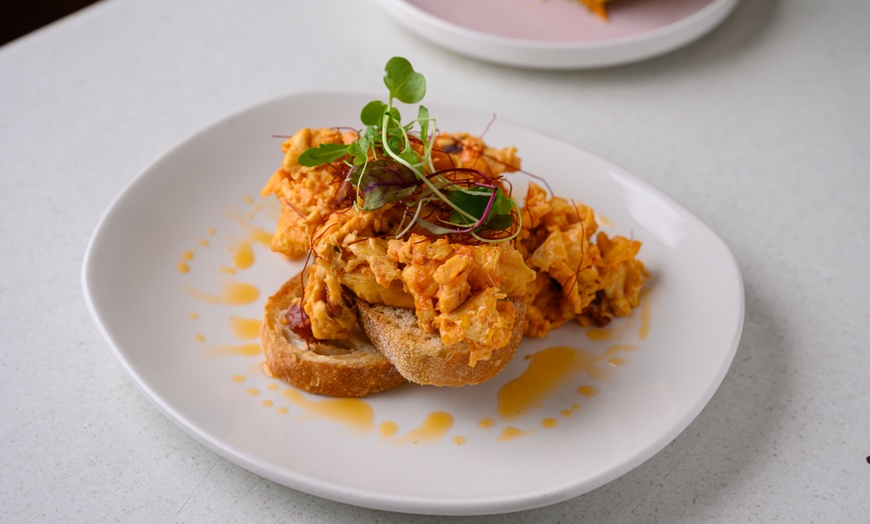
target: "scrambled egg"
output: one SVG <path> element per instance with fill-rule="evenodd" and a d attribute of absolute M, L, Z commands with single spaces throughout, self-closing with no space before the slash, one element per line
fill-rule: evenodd
<path fill-rule="evenodd" d="M 416 309 L 420 328 L 438 334 L 445 346 L 465 341 L 471 349 L 471 364 L 489 358 L 491 351 L 507 344 L 518 316 L 510 299 L 523 299 L 527 293 L 527 285 L 535 280 L 535 273 L 526 265 L 520 252 L 509 242 L 470 245 L 449 242 L 446 238 L 434 239 L 416 226 L 402 239 L 393 238 L 404 218 L 395 206 L 387 205 L 377 210 L 364 212 L 344 201 L 342 182 L 348 172 L 335 164 L 313 167 L 299 166 L 298 156 L 307 149 L 323 143 L 348 143 L 355 138 L 329 129 L 302 129 L 284 143 L 285 160 L 261 192 L 262 196 L 276 194 L 282 203 L 282 212 L 271 248 L 292 258 L 302 257 L 310 250 L 309 276 L 301 306 L 310 320 L 312 334 L 319 339 L 343 339 L 348 337 L 356 322 L 352 301 L 347 296 L 345 288 L 367 302 Z M 506 170 L 516 170 L 520 164 L 514 147 L 498 150 L 487 148 L 481 139 L 465 134 L 438 136 L 433 161 L 436 170 L 454 168 L 477 170 L 494 178 Z"/>
<path fill-rule="evenodd" d="M 538 338 L 572 319 L 583 325 L 604 325 L 614 316 L 627 315 L 638 303 L 640 289 L 647 274 L 643 264 L 636 258 L 641 242 L 598 232 L 593 209 L 548 195 L 541 187 L 531 184 L 522 210 L 523 228 L 515 241 L 486 244 L 451 243 L 444 237 L 435 239 L 417 226 L 401 239 L 394 237 L 406 217 L 392 204 L 367 213 L 352 205 L 345 183 L 349 168 L 340 162 L 314 167 L 300 166 L 298 156 L 307 149 L 325 143 L 351 143 L 357 135 L 332 129 L 302 129 L 283 143 L 284 161 L 262 190 L 262 197 L 275 193 L 283 207 L 271 248 L 289 257 L 301 258 L 310 252 L 309 275 L 301 305 L 310 321 L 312 334 L 319 339 L 347 339 L 357 320 L 346 289 L 367 302 L 415 309 L 421 329 L 439 334 L 445 346 L 465 341 L 472 350 L 470 365 L 488 358 L 492 350 L 506 345 L 517 317 L 510 299 L 525 299 L 529 305 L 523 333 Z M 466 134 L 439 135 L 432 157 L 436 170 L 456 168 L 477 170 L 495 179 L 502 172 L 519 170 L 520 162 L 515 148 L 491 149 L 480 138 Z"/>
<path fill-rule="evenodd" d="M 547 198 L 546 191 L 531 183 L 523 209 L 524 228 L 520 237 L 520 249 L 526 257 L 526 262 L 537 274 L 526 317 L 525 335 L 537 337 L 545 336 L 549 331 L 571 320 L 576 320 L 583 326 L 604 326 L 614 317 L 628 315 L 639 302 L 639 295 L 644 279 L 648 274 L 642 262 L 636 259 L 642 243 L 619 236 L 611 237 L 603 232 L 598 232 L 593 208 L 580 204 L 573 204 L 560 197 Z"/>

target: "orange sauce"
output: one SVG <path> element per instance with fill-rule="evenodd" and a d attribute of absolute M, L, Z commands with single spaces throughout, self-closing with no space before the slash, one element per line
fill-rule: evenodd
<path fill-rule="evenodd" d="M 497 439 L 497 440 L 501 442 L 506 441 L 513 440 L 520 437 L 534 432 L 534 430 L 523 430 L 510 426 L 504 428 L 504 429 Z"/>
<path fill-rule="evenodd" d="M 220 357 L 233 355 L 251 357 L 261 355 L 262 349 L 260 345 L 256 343 L 250 344 L 216 346 L 207 348 L 207 355 L 214 357 Z"/>
<path fill-rule="evenodd" d="M 183 261 L 187 261 L 193 259 L 194 255 L 192 251 L 186 251 L 182 253 L 181 258 Z"/>
<path fill-rule="evenodd" d="M 261 323 L 260 319 L 253 319 L 230 316 L 229 319 L 231 329 L 235 337 L 241 340 L 255 339 L 259 339 L 260 335 Z"/>
<path fill-rule="evenodd" d="M 465 444 L 467 439 L 463 436 L 457 435 L 458 436 L 454 436 L 452 440 L 455 444 L 460 445 Z"/>
<path fill-rule="evenodd" d="M 542 402 L 566 382 L 581 372 L 595 379 L 603 378 L 606 372 L 599 365 L 602 357 L 587 351 L 563 346 L 554 346 L 527 357 L 530 361 L 528 368 L 522 375 L 504 385 L 499 392 L 497 412 L 499 416 L 507 420 L 518 418 L 531 410 L 542 406 Z"/>
<path fill-rule="evenodd" d="M 194 337 L 196 341 L 201 343 L 206 341 L 204 340 L 206 340 L 205 336 L 200 333 L 196 333 Z"/>
<path fill-rule="evenodd" d="M 276 411 L 280 414 L 286 414 L 290 411 L 285 407 L 279 407 Z"/>
<path fill-rule="evenodd" d="M 296 405 L 304 409 L 308 417 L 323 418 L 344 424 L 349 428 L 359 432 L 368 432 L 374 429 L 374 411 L 367 402 L 358 398 L 330 398 L 322 400 L 308 400 L 301 391 L 294 388 L 287 388 L 282 392 L 283 396 Z"/>
<path fill-rule="evenodd" d="M 225 282 L 222 294 L 217 295 L 206 293 L 191 285 L 187 286 L 188 292 L 193 296 L 208 303 L 230 305 L 245 305 L 255 302 L 259 297 L 259 289 L 249 283 L 231 282 Z"/>
<path fill-rule="evenodd" d="M 200 246 L 205 247 L 207 247 L 209 244 L 208 240 L 204 238 L 200 238 L 197 242 Z"/>
<path fill-rule="evenodd" d="M 182 261 L 178 263 L 177 268 L 180 273 L 189 273 L 190 269 L 187 263 Z"/>
<path fill-rule="evenodd" d="M 591 340 L 596 341 L 605 341 L 609 340 L 613 338 L 615 334 L 611 329 L 605 328 L 588 328 L 585 333 L 587 337 Z"/>
<path fill-rule="evenodd" d="M 640 326 L 638 331 L 638 335 L 641 340 L 646 340 L 649 334 L 651 314 L 651 309 L 648 303 L 648 299 L 645 297 L 646 293 L 642 293 L 640 307 L 641 308 L 640 315 Z"/>
<path fill-rule="evenodd" d="M 223 272 L 223 273 L 231 275 L 235 275 L 237 272 L 234 268 L 226 266 L 220 266 L 219 271 Z"/>
<path fill-rule="evenodd" d="M 435 411 L 426 416 L 422 424 L 418 427 L 396 440 L 396 444 L 418 444 L 431 443 L 440 439 L 451 429 L 454 423 L 454 417 L 449 413 L 442 411 Z"/>
<path fill-rule="evenodd" d="M 255 257 L 253 249 L 253 243 L 259 243 L 268 247 L 271 243 L 272 235 L 263 228 L 252 224 L 242 216 L 234 212 L 233 217 L 239 224 L 244 229 L 248 232 L 248 236 L 237 243 L 231 250 L 233 253 L 233 264 L 238 269 L 246 269 L 252 266 L 255 261 Z M 251 214 L 246 218 L 252 218 Z"/>
<path fill-rule="evenodd" d="M 272 391 L 276 391 L 280 388 L 279 387 L 278 385 L 274 383 L 271 383 L 267 385 L 267 389 L 271 390 Z"/>
<path fill-rule="evenodd" d="M 398 426 L 395 422 L 391 421 L 386 421 L 381 423 L 379 427 L 379 432 L 380 436 L 384 439 L 388 439 L 394 437 L 398 432 Z"/>
<path fill-rule="evenodd" d="M 199 318 L 199 316 L 197 313 L 193 312 L 192 312 L 188 314 L 188 317 L 193 320 L 195 320 Z"/>
<path fill-rule="evenodd" d="M 258 396 L 260 393 L 259 389 L 255 388 L 250 388 L 246 390 L 247 393 L 253 396 Z"/>
<path fill-rule="evenodd" d="M 245 381 L 246 377 L 245 376 L 240 374 L 237 374 L 232 377 L 233 382 L 240 383 Z"/>
<path fill-rule="evenodd" d="M 496 425 L 496 421 L 494 418 L 488 417 L 484 418 L 479 421 L 478 426 L 484 429 L 487 429 L 492 427 Z"/>
<path fill-rule="evenodd" d="M 597 389 L 593 386 L 586 385 L 582 385 L 577 388 L 577 392 L 581 395 L 585 397 L 594 397 L 597 393 Z"/>
<path fill-rule="evenodd" d="M 541 427 L 547 429 L 556 427 L 558 425 L 558 421 L 556 418 L 548 417 L 549 418 L 544 418 L 541 422 Z"/>
<path fill-rule="evenodd" d="M 262 405 L 265 407 L 270 407 L 273 405 L 273 401 L 268 399 L 266 399 L 262 401 Z"/>

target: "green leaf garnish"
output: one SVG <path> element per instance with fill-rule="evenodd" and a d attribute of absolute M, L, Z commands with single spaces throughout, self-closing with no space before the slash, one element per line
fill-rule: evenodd
<path fill-rule="evenodd" d="M 386 64 L 385 69 L 384 82 L 390 93 L 391 98 L 395 98 L 402 102 L 409 104 L 417 103 L 424 98 L 426 91 L 426 82 L 423 75 L 415 71 L 410 63 L 407 59 L 400 57 L 393 57 Z"/>
<path fill-rule="evenodd" d="M 304 152 L 299 156 L 298 161 L 301 165 L 308 167 L 313 167 L 332 162 L 337 160 L 348 154 L 349 146 L 344 144 L 322 144 L 317 148 L 310 148 Z"/>
<path fill-rule="evenodd" d="M 357 184 L 358 189 L 364 200 L 363 209 L 368 211 L 377 209 L 389 203 L 394 203 L 411 196 L 418 189 L 420 183 L 415 173 L 405 166 L 387 159 L 370 161 L 360 171 Z"/>
<path fill-rule="evenodd" d="M 406 215 L 396 236 L 401 237 L 416 225 L 434 235 L 466 234 L 485 242 L 508 240 L 518 235 L 519 226 L 511 233 L 490 238 L 488 233 L 479 233 L 484 228 L 493 232 L 510 230 L 514 225 L 516 203 L 480 172 L 477 183 L 473 170 L 459 168 L 455 170 L 473 174 L 470 178 L 464 176 L 462 185 L 446 175 L 452 170 L 436 172 L 431 155 L 434 147 L 436 123 L 425 106 L 419 105 L 416 119 L 403 125 L 395 100 L 411 105 L 420 102 L 426 94 L 426 82 L 424 76 L 414 70 L 409 61 L 401 57 L 392 57 L 385 66 L 384 82 L 390 94 L 386 102 L 375 100 L 366 104 L 359 114 L 364 127 L 357 132 L 357 140 L 350 144 L 325 144 L 307 150 L 297 159 L 301 165 L 312 167 L 341 160 L 350 167 L 345 179 L 362 199 L 361 208 L 366 211 L 376 210 L 388 204 L 404 203 Z M 441 202 L 441 210 L 432 216 L 432 205 Z M 419 133 L 413 130 L 419 125 Z"/>

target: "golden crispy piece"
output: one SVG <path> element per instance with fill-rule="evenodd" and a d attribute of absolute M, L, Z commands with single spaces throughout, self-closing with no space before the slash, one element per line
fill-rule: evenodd
<path fill-rule="evenodd" d="M 520 250 L 527 254 L 526 263 L 538 273 L 531 294 L 531 302 L 527 312 L 525 334 L 541 338 L 551 330 L 573 319 L 585 326 L 607 324 L 613 316 L 626 316 L 638 305 L 639 293 L 647 273 L 642 262 L 636 259 L 642 243 L 619 236 L 611 238 L 605 232 L 598 232 L 593 210 L 586 206 L 572 204 L 558 197 L 548 198 L 544 190 L 531 183 L 523 210 L 524 230 L 520 236 Z"/>
<path fill-rule="evenodd" d="M 336 197 L 340 187 L 342 175 L 331 165 L 312 167 L 301 166 L 298 162 L 299 155 L 310 147 L 315 147 L 327 143 L 344 143 L 345 138 L 342 133 L 334 129 L 324 128 L 313 130 L 304 127 L 282 144 L 282 149 L 285 154 L 281 167 L 274 173 L 261 191 L 261 196 L 266 197 L 274 193 L 281 203 L 281 213 L 276 231 L 271 244 L 272 250 L 293 258 L 300 258 L 309 251 L 311 236 L 315 227 L 323 222 L 335 208 Z"/>

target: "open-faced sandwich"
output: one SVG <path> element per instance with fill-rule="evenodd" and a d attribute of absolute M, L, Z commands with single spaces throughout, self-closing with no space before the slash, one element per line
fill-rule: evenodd
<path fill-rule="evenodd" d="M 262 338 L 267 365 L 274 375 L 306 391 L 334 396 L 363 396 L 390 388 L 406 380 L 420 384 L 457 387 L 483 382 L 495 376 L 513 357 L 524 334 L 539 336 L 572 319 L 600 325 L 636 306 L 645 270 L 635 258 L 640 242 L 597 234 L 593 210 L 551 196 L 533 184 L 522 208 L 512 199 L 503 174 L 521 169 L 515 148 L 492 149 L 475 135 L 440 133 L 423 105 L 413 121 L 404 124 L 394 101 L 416 105 L 425 95 L 425 80 L 404 58 L 395 57 L 387 63 L 384 81 L 391 94 L 387 102 L 372 101 L 361 111 L 362 130 L 301 129 L 283 143 L 284 161 L 262 190 L 262 196 L 275 195 L 281 203 L 281 214 L 271 249 L 291 258 L 307 257 L 304 274 L 295 276 L 267 303 Z"/>

